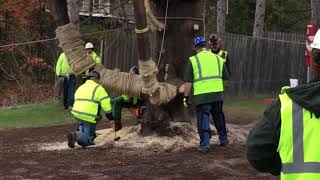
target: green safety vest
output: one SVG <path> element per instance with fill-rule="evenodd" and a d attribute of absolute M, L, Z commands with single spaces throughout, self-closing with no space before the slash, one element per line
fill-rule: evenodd
<path fill-rule="evenodd" d="M 103 110 L 107 113 L 111 112 L 111 100 L 108 95 L 104 88 L 93 80 L 87 80 L 85 83 L 78 88 L 75 94 L 75 100 L 72 111 L 71 112 L 76 118 L 93 123 L 96 123 L 96 119 L 98 111 L 99 105 L 101 106 Z"/>
<path fill-rule="evenodd" d="M 122 95 L 122 96 L 124 99 L 124 101 L 128 103 L 129 101 L 130 103 L 131 98 L 130 97 L 126 95 Z M 132 98 L 132 104 L 135 105 L 137 104 L 137 100 L 139 99 L 136 98 Z"/>
<path fill-rule="evenodd" d="M 227 58 L 228 52 L 227 51 L 221 50 L 220 50 L 218 54 L 223 60 L 225 63 Z"/>
<path fill-rule="evenodd" d="M 220 92 L 224 91 L 222 75 L 223 71 L 224 61 L 217 55 L 209 51 L 205 50 L 197 54 L 197 55 L 190 57 L 190 60 L 192 64 L 194 77 L 193 86 L 194 95 L 198 95 L 208 93 L 216 92 Z"/>
<path fill-rule="evenodd" d="M 280 138 L 278 148 L 282 164 L 281 180 L 315 180 L 320 179 L 320 139 L 319 141 L 320 133 L 320 118 L 316 118 L 311 112 L 292 101 L 288 95 L 285 92 L 279 95 L 281 103 L 281 127 Z"/>
<path fill-rule="evenodd" d="M 99 56 L 93 51 L 90 56 L 91 56 L 93 60 L 95 63 L 96 64 L 101 64 L 101 60 Z M 88 75 L 89 74 L 89 70 L 86 70 L 85 74 Z"/>
<path fill-rule="evenodd" d="M 56 66 L 56 75 L 59 76 L 69 76 L 67 75 L 75 74 L 73 70 L 71 68 L 69 64 L 66 56 L 65 53 L 61 53 L 58 59 Z"/>

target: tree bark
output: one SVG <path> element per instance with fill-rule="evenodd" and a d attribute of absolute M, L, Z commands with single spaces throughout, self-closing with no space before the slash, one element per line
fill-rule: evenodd
<path fill-rule="evenodd" d="M 312 13 L 311 20 L 311 24 L 316 25 L 317 29 L 318 28 L 320 27 L 320 0 L 311 0 L 311 5 Z"/>
<path fill-rule="evenodd" d="M 220 33 L 225 33 L 225 26 L 226 10 L 226 0 L 218 0 L 217 5 L 217 32 Z"/>
<path fill-rule="evenodd" d="M 49 3 L 49 7 L 56 23 L 56 26 L 61 26 L 69 23 L 70 22 L 68 14 L 67 1 L 65 0 L 49 0 L 48 3 Z"/>
<path fill-rule="evenodd" d="M 79 26 L 80 18 L 79 20 L 80 4 L 80 0 L 67 0 L 68 8 L 68 13 L 71 24 L 72 22 L 79 30 Z"/>
<path fill-rule="evenodd" d="M 149 58 L 150 60 L 150 49 L 149 37 L 147 32 L 143 33 L 141 33 L 137 34 L 138 55 L 140 61 L 147 61 Z M 146 11 L 145 12 L 144 0 L 134 0 L 133 3 L 135 16 L 136 24 L 136 28 L 140 30 L 147 28 Z"/>
<path fill-rule="evenodd" d="M 260 37 L 262 37 L 264 32 L 264 21 L 265 15 L 266 1 L 264 0 L 257 0 L 256 2 L 255 19 L 253 32 L 253 36 Z"/>

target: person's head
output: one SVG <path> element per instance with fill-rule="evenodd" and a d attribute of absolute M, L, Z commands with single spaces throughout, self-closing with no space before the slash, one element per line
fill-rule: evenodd
<path fill-rule="evenodd" d="M 206 47 L 206 41 L 204 37 L 198 36 L 200 37 L 196 37 L 193 42 L 193 46 L 195 51 L 198 52 L 202 50 L 202 49 Z"/>
<path fill-rule="evenodd" d="M 311 53 L 311 63 L 312 77 L 315 78 L 320 78 L 320 30 L 318 30 L 314 38 L 314 40 L 310 47 L 312 48 Z"/>
<path fill-rule="evenodd" d="M 221 39 L 217 36 L 219 35 L 213 34 L 212 33 L 209 37 L 209 43 L 210 43 L 213 50 L 218 50 L 216 49 L 220 48 Z"/>
<path fill-rule="evenodd" d="M 85 48 L 87 53 L 90 54 L 93 52 L 94 48 L 93 44 L 91 42 L 87 42 L 89 43 L 86 43 Z"/>
<path fill-rule="evenodd" d="M 100 79 L 100 75 L 99 72 L 96 71 L 94 70 L 90 72 L 86 77 L 92 80 L 99 80 Z"/>
<path fill-rule="evenodd" d="M 135 66 L 131 67 L 131 68 L 129 72 L 130 74 L 134 74 L 139 75 L 139 70 L 138 66 Z"/>

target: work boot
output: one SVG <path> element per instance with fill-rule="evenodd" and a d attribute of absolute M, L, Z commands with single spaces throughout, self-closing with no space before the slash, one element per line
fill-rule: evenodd
<path fill-rule="evenodd" d="M 229 142 L 227 139 L 226 141 L 222 142 L 220 142 L 220 146 L 227 146 Z"/>
<path fill-rule="evenodd" d="M 116 131 L 118 131 L 123 128 L 122 127 L 121 121 L 117 120 L 115 120 L 114 125 L 115 132 Z"/>
<path fill-rule="evenodd" d="M 69 133 L 67 134 L 68 146 L 70 148 L 74 148 L 75 146 L 76 139 L 77 137 L 76 133 Z"/>

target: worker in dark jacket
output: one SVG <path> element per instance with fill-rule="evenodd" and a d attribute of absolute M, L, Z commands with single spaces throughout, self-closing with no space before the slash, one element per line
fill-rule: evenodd
<path fill-rule="evenodd" d="M 254 168 L 262 172 L 268 172 L 274 175 L 281 175 L 281 179 L 288 179 L 292 180 L 301 179 L 320 179 L 320 155 L 319 151 L 320 145 L 320 83 L 320 31 L 318 31 L 315 37 L 314 42 L 311 46 L 312 48 L 312 75 L 313 79 L 310 83 L 298 86 L 294 88 L 283 88 L 281 93 L 275 101 L 265 112 L 262 120 L 251 130 L 247 140 L 246 149 L 247 159 Z"/>
<path fill-rule="evenodd" d="M 209 40 L 211 47 L 211 52 L 213 52 L 215 54 L 219 55 L 225 62 L 225 64 L 229 74 L 229 76 L 231 75 L 230 70 L 230 61 L 229 56 L 227 51 L 221 49 L 220 44 L 221 46 L 221 38 L 220 38 L 215 34 L 211 34 L 209 38 L 210 42 Z"/>

